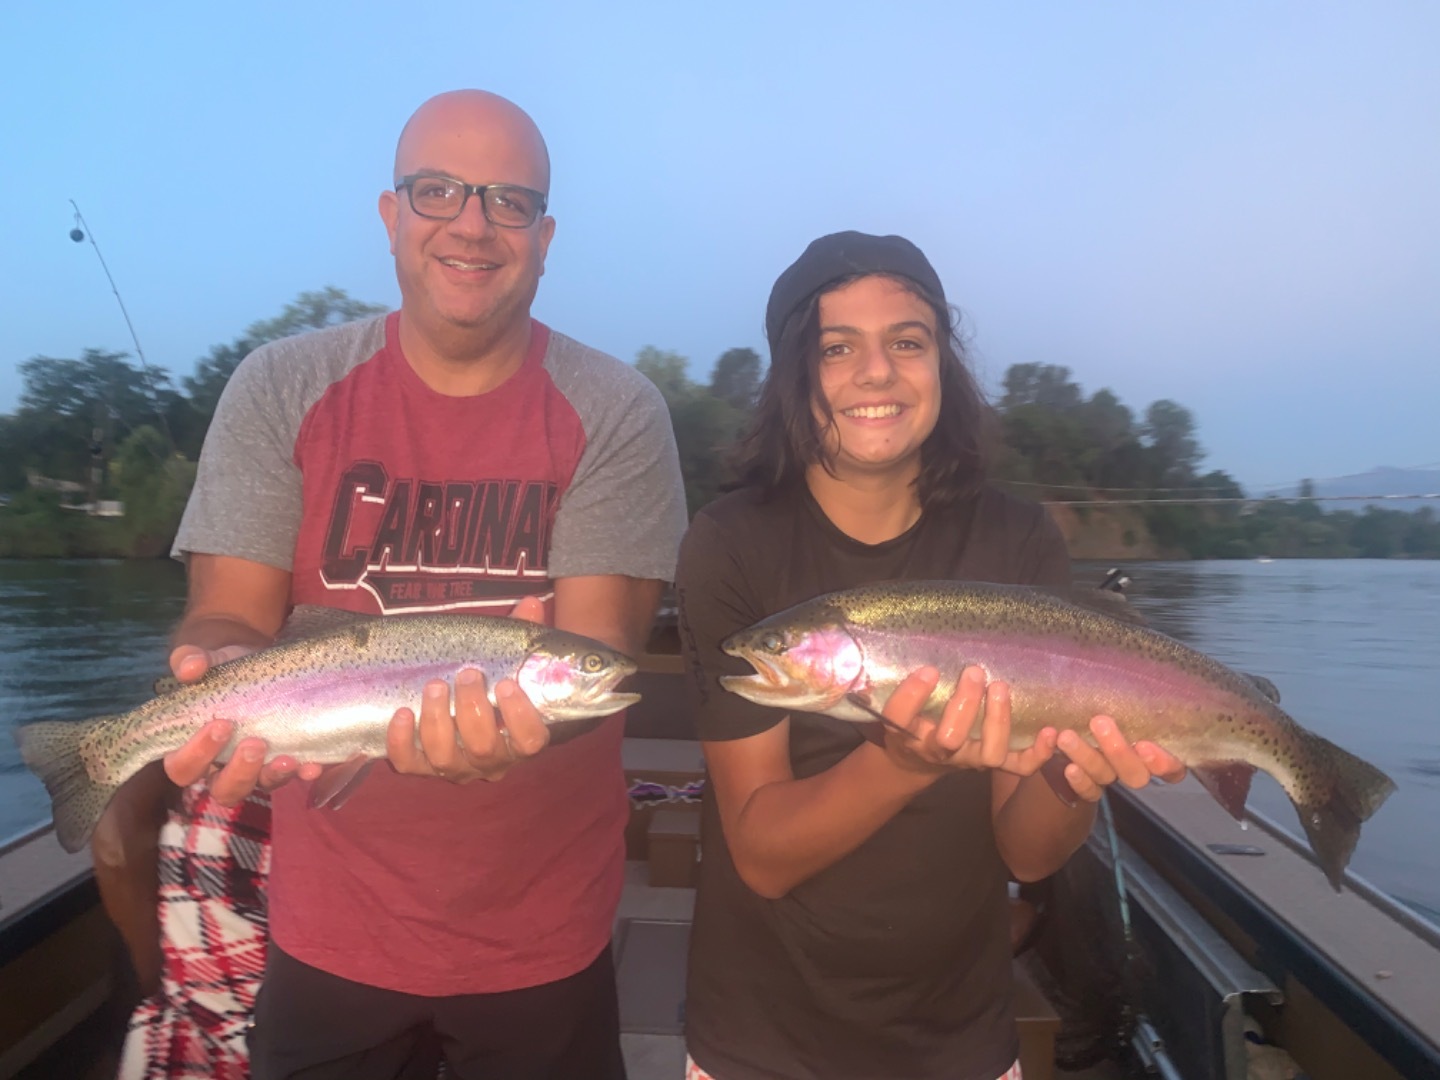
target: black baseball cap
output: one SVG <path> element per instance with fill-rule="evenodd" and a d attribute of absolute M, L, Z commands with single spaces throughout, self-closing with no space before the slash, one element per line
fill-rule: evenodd
<path fill-rule="evenodd" d="M 844 231 L 823 236 L 811 242 L 802 255 L 781 274 L 773 286 L 766 311 L 766 329 L 773 361 L 785 321 L 800 304 L 830 283 L 856 275 L 881 274 L 903 277 L 915 282 L 943 303 L 945 299 L 942 285 L 933 267 L 920 249 L 908 239 L 894 235 L 879 236 L 853 231 Z"/>

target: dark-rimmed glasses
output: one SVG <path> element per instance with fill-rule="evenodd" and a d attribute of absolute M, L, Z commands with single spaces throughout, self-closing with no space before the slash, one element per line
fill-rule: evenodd
<path fill-rule="evenodd" d="M 395 190 L 407 189 L 411 209 L 419 216 L 440 220 L 452 220 L 460 216 L 471 194 L 479 197 L 485 218 L 497 227 L 522 228 L 530 226 L 545 212 L 547 200 L 545 194 L 521 186 L 504 184 L 472 185 L 450 177 L 426 174 L 412 174 L 404 177 L 396 184 Z"/>

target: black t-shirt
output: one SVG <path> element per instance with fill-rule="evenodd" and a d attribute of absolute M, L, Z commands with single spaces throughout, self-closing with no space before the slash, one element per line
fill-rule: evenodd
<path fill-rule="evenodd" d="M 688 1048 L 698 1064 L 721 1080 L 995 1079 L 1013 1063 L 1019 1046 L 1012 1015 L 1006 870 L 996 850 L 991 823 L 991 776 L 978 771 L 949 774 L 922 793 L 855 851 L 775 901 L 762 898 L 741 881 L 730 858 L 709 784 L 702 808 L 702 857 L 693 928 L 686 1005 Z M 699 511 L 683 543 L 677 576 L 682 641 L 701 740 L 724 741 L 768 731 L 786 715 L 720 689 L 718 675 L 750 673 L 747 663 L 719 652 L 718 643 L 733 631 L 817 594 L 881 580 L 943 578 L 1017 584 L 1069 585 L 1071 568 L 1062 535 L 1042 508 L 990 488 L 956 506 L 926 512 L 905 534 L 879 545 L 861 544 L 836 528 L 802 487 L 766 500 L 750 489 L 736 492 Z M 816 714 L 791 714 L 790 753 L 794 776 L 804 779 L 833 766 L 864 740 L 857 726 Z"/>

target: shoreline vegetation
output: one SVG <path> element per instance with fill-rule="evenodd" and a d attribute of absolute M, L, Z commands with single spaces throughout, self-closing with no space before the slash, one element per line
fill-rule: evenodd
<path fill-rule="evenodd" d="M 1066 537 L 1073 558 L 1111 561 L 1282 558 L 1440 559 L 1440 521 L 1429 506 L 1411 512 L 1367 505 L 1363 510 L 1323 510 L 1307 480 L 1293 497 L 1249 498 L 1238 482 L 1222 470 L 1200 472 L 1204 457 L 1192 413 L 1177 401 L 1156 400 L 1138 417 L 1108 388 L 1087 396 L 1064 366 L 1030 363 L 1010 367 L 995 405 L 993 478 L 1017 494 L 1045 503 Z M 226 381 L 244 356 L 267 341 L 380 313 L 386 310 L 331 287 L 301 294 L 275 318 L 254 323 L 233 342 L 216 345 L 175 388 L 167 371 L 134 366 L 126 353 L 87 348 L 78 360 L 35 356 L 19 365 L 24 384 L 18 411 L 0 417 L 0 558 L 147 558 L 167 556 L 192 484 L 204 436 Z M 691 514 L 719 494 L 726 479 L 723 451 L 746 427 L 764 370 L 759 354 L 748 348 L 730 349 L 717 359 L 707 384 L 691 380 L 686 357 L 647 345 L 633 362 L 661 390 L 671 414 Z"/>

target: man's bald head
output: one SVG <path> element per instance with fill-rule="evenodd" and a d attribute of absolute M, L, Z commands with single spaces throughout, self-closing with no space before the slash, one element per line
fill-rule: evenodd
<path fill-rule="evenodd" d="M 421 105 L 405 125 L 395 150 L 395 182 L 380 193 L 377 207 L 386 229 L 402 298 L 401 345 L 412 365 L 436 389 L 455 384 L 449 376 L 488 360 L 503 376 L 524 358 L 531 331 L 530 311 L 557 223 L 544 213 L 525 224 L 514 224 L 514 205 L 524 200 L 501 202 L 501 223 L 493 219 L 489 194 L 476 199 L 468 193 L 453 216 L 420 213 L 414 206 L 415 183 L 402 193 L 405 177 L 444 177 L 470 187 L 501 188 L 494 196 L 504 201 L 506 188 L 525 188 L 549 196 L 550 168 L 547 147 L 533 120 L 515 104 L 487 91 L 461 90 L 440 94 Z M 462 380 L 468 393 L 477 392 L 475 380 Z"/>
<path fill-rule="evenodd" d="M 513 167 L 523 167 L 526 176 L 473 176 L 455 177 L 473 183 L 508 182 L 549 193 L 550 169 L 548 149 L 538 127 L 523 109 L 501 96 L 481 90 L 469 89 L 441 93 L 423 103 L 408 120 L 397 143 L 394 167 L 394 182 L 413 172 L 432 170 L 444 171 L 437 160 L 429 160 L 448 143 L 478 142 L 495 144 L 500 150 L 496 156 Z"/>

